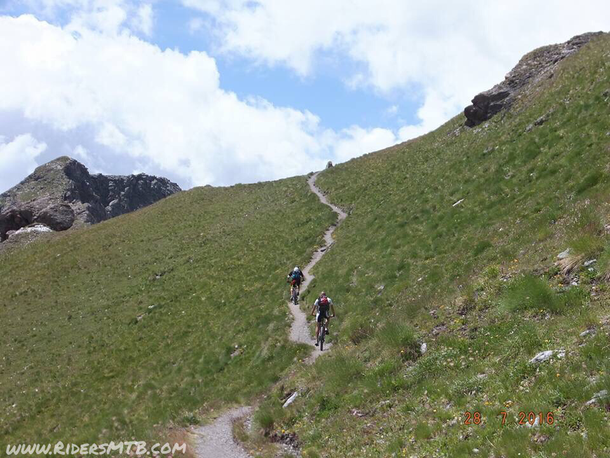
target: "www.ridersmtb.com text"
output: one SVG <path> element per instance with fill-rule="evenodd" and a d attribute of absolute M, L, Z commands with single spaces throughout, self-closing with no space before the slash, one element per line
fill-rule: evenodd
<path fill-rule="evenodd" d="M 72 456 L 93 455 L 127 455 L 134 454 L 139 456 L 144 455 L 173 455 L 177 452 L 186 453 L 186 443 L 178 444 L 171 444 L 167 443 L 163 444 L 156 443 L 149 448 L 146 442 L 138 441 L 127 441 L 123 442 L 114 442 L 99 444 L 65 444 L 61 442 L 54 444 L 27 444 L 7 445 L 6 452 L 7 456 L 17 455 L 68 455 Z"/>

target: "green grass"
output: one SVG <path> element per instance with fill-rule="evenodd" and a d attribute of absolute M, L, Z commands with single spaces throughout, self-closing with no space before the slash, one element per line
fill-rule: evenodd
<path fill-rule="evenodd" d="M 199 188 L 171 197 L 149 208 L 82 230 L 58 234 L 50 240 L 38 242 L 3 257 L 0 267 L 0 320 L 2 357 L 0 361 L 0 443 L 52 441 L 97 442 L 108 440 L 159 438 L 168 424 L 183 426 L 205 420 L 211 409 L 248 401 L 276 381 L 295 358 L 304 356 L 306 349 L 288 342 L 289 314 L 285 305 L 288 294 L 284 276 L 294 264 L 304 264 L 334 216 L 309 190 L 303 177 L 275 182 L 227 188 Z"/>
<path fill-rule="evenodd" d="M 507 289 L 503 295 L 500 304 L 503 309 L 508 312 L 524 311 L 527 310 L 543 312 L 560 313 L 564 312 L 570 302 L 575 302 L 568 299 L 577 299 L 578 295 L 573 293 L 574 289 L 564 294 L 558 294 L 553 291 L 546 280 L 530 275 L 525 275 L 514 281 Z"/>
<path fill-rule="evenodd" d="M 607 279 L 610 269 L 606 228 L 610 221 L 607 163 L 610 150 L 610 106 L 601 94 L 610 88 L 610 38 L 606 35 L 564 61 L 551 79 L 540 81 L 508 112 L 475 129 L 460 128 L 465 118 L 461 115 L 424 137 L 332 167 L 317 180 L 332 202 L 352 212 L 336 232 L 336 244 L 315 268 L 317 287 L 328 292 L 336 303 L 335 348 L 310 368 L 302 368 L 281 384 L 308 390 L 275 425 L 297 433 L 311 456 L 423 456 L 446 457 L 495 456 L 604 456 L 610 454 L 610 418 L 605 405 L 584 406 L 595 393 L 610 388 L 607 336 L 610 332 Z M 556 424 L 530 429 L 517 424 L 520 411 L 553 412 Z M 538 352 L 562 349 L 567 353 L 538 366 L 528 363 Z M 556 255 L 569 247 L 571 268 L 564 275 Z M 482 413 L 482 425 L 463 425 L 466 411 Z M 525 127 L 549 112 L 549 121 L 527 132 Z M 422 356 L 414 351 L 425 341 L 429 350 Z M 594 327 L 598 334 L 580 337 L 580 332 Z M 597 257 L 598 263 L 585 269 L 583 261 Z M 500 411 L 507 411 L 507 425 L 501 425 Z M 412 357 L 404 357 L 404 349 L 413 349 Z M 263 405 L 276 402 L 272 396 Z"/>
<path fill-rule="evenodd" d="M 316 267 L 313 288 L 329 292 L 338 314 L 332 325 L 333 349 L 308 367 L 300 362 L 308 349 L 288 343 L 285 273 L 292 265 L 305 262 L 334 216 L 309 193 L 303 178 L 224 189 L 198 189 L 172 197 L 145 210 L 76 233 L 62 234 L 5 258 L 0 266 L 2 353 L 0 369 L 1 434 L 3 441 L 55 439 L 89 442 L 103 438 L 152 437 L 169 424 L 184 425 L 199 421 L 210 411 L 266 393 L 254 422 L 267 435 L 284 430 L 297 433 L 306 457 L 343 456 L 413 456 L 458 457 L 483 456 L 605 456 L 610 454 L 610 416 L 605 404 L 586 406 L 595 393 L 610 388 L 608 288 L 610 257 L 606 233 L 610 220 L 610 183 L 606 176 L 610 139 L 610 107 L 603 93 L 610 88 L 610 37 L 604 36 L 562 62 L 552 76 L 531 86 L 509 111 L 472 130 L 464 128 L 461 114 L 425 137 L 333 167 L 317 180 L 332 201 L 351 212 L 335 233 L 336 242 Z M 519 412 L 553 414 L 556 423 L 530 429 L 518 424 Z M 528 362 L 541 351 L 563 349 L 566 354 L 537 365 Z M 243 429 L 239 434 L 265 457 L 273 451 Z M 481 424 L 464 425 L 465 412 L 480 412 Z M 281 408 L 287 392 L 301 392 L 289 409 Z M 545 114 L 548 121 L 527 132 L 526 127 Z M 557 265 L 557 253 L 571 248 L 566 261 Z M 588 268 L 582 264 L 591 257 L 600 258 Z M 501 411 L 507 412 L 506 425 L 501 424 Z"/>

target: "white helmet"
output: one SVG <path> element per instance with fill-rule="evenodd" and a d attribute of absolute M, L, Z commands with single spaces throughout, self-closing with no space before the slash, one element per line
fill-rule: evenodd
<path fill-rule="evenodd" d="M 299 267 L 297 266 L 295 266 L 293 270 L 294 272 L 298 272 L 299 271 Z"/>

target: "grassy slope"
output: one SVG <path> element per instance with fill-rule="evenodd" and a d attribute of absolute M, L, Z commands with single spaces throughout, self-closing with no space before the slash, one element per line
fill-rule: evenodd
<path fill-rule="evenodd" d="M 510 112 L 472 130 L 463 128 L 461 115 L 424 138 L 339 165 L 319 177 L 318 186 L 328 191 L 330 200 L 352 212 L 336 233 L 336 245 L 316 268 L 315 290 L 324 289 L 337 302 L 336 345 L 331 355 L 319 359 L 313 369 L 300 370 L 257 414 L 268 428 L 297 432 L 303 443 L 305 456 L 472 456 L 476 447 L 482 456 L 599 456 L 610 453 L 610 418 L 603 405 L 587 407 L 583 404 L 602 389 L 610 389 L 608 290 L 603 275 L 610 272 L 610 244 L 603 225 L 610 223 L 608 161 L 610 146 L 610 41 L 607 35 L 564 61 L 554 76 L 535 87 Z M 519 411 L 553 412 L 555 425 L 531 429 L 515 425 Z M 571 261 L 578 262 L 576 277 L 566 278 L 554 264 L 558 252 L 572 246 Z M 535 367 L 527 361 L 542 350 L 566 348 L 567 356 Z M 307 386 L 307 390 L 287 412 L 278 407 L 283 394 Z M 483 425 L 463 426 L 465 410 L 483 413 Z M 545 114 L 549 120 L 527 132 L 527 126 Z M 582 268 L 582 260 L 598 258 L 593 270 Z M 597 328 L 596 336 L 579 337 L 588 326 Z M 501 426 L 500 411 L 508 411 L 507 425 Z M 427 342 L 428 353 L 419 356 L 420 343 Z"/>
<path fill-rule="evenodd" d="M 195 423 L 207 408 L 246 400 L 277 380 L 281 373 L 304 349 L 287 342 L 288 315 L 283 296 L 287 296 L 284 274 L 297 262 L 305 263 L 333 216 L 308 190 L 304 177 L 276 182 L 226 188 L 200 188 L 173 196 L 148 208 L 86 229 L 58 235 L 3 257 L 0 266 L 0 443 L 63 441 L 87 442 L 135 438 L 142 441 L 162 433 L 154 426 Z"/>

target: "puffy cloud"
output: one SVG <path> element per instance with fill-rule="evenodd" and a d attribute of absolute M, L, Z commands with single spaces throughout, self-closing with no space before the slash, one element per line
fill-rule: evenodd
<path fill-rule="evenodd" d="M 133 23 L 134 28 L 142 33 L 147 36 L 150 36 L 152 33 L 154 21 L 154 15 L 153 10 L 151 4 L 143 4 L 138 7 Z"/>
<path fill-rule="evenodd" d="M 334 155 L 337 161 L 343 162 L 370 152 L 379 150 L 396 143 L 397 139 L 392 131 L 380 128 L 364 129 L 358 126 L 353 126 L 342 131 L 338 138 L 331 139 L 330 142 L 333 145 L 335 153 Z"/>
<path fill-rule="evenodd" d="M 367 130 L 354 128 L 339 132 L 323 129 L 318 118 L 310 112 L 275 106 L 263 99 L 255 98 L 243 100 L 219 87 L 219 74 L 213 58 L 202 52 L 181 53 L 170 49 L 163 50 L 128 33 L 103 33 L 73 22 L 64 28 L 40 21 L 32 16 L 22 16 L 18 18 L 0 17 L 0 60 L 4 63 L 0 76 L 0 111 L 22 113 L 28 121 L 44 124 L 46 129 L 74 133 L 79 145 L 86 144 L 88 157 L 110 150 L 132 160 L 140 169 L 147 163 L 181 178 L 181 184 L 225 184 L 278 178 L 303 173 L 323 166 L 328 159 L 353 157 L 369 147 L 376 148 L 394 140 L 393 133 L 379 129 Z M 90 132 L 90 139 L 83 144 L 83 132 Z"/>
<path fill-rule="evenodd" d="M 605 0 L 584 0 L 578 3 L 578 14 L 574 14 L 574 2 L 567 0 L 559 0 L 550 5 L 544 1 L 518 0 L 509 3 L 480 0 L 432 0 L 423 2 L 414 0 L 338 0 L 329 2 L 322 0 L 183 0 L 184 4 L 215 16 L 220 52 L 240 54 L 264 65 L 285 65 L 300 75 L 312 74 L 325 55 L 351 60 L 361 67 L 345 77 L 346 83 L 354 87 L 365 86 L 389 95 L 419 92 L 422 97 L 422 106 L 418 113 L 420 124 L 404 127 L 400 137 L 416 135 L 430 130 L 461 110 L 475 94 L 499 82 L 521 56 L 535 47 L 563 41 L 578 33 L 608 29 L 610 13 L 610 3 Z"/>
<path fill-rule="evenodd" d="M 28 174 L 34 171 L 37 165 L 36 158 L 47 148 L 46 144 L 37 140 L 30 134 L 24 134 L 16 137 L 11 141 L 7 143 L 5 137 L 0 137 L 0 192 L 6 190 L 20 182 L 25 176 L 24 171 Z"/>
<path fill-rule="evenodd" d="M 84 27 L 106 33 L 116 34 L 126 30 L 148 36 L 152 34 L 154 22 L 154 13 L 151 3 L 134 0 L 24 0 L 30 11 L 34 12 L 40 17 L 55 21 L 63 13 L 69 17 L 70 28 L 76 29 Z"/>
<path fill-rule="evenodd" d="M 78 158 L 79 160 L 88 162 L 92 159 L 91 158 L 86 148 L 85 149 L 82 145 L 78 145 L 73 149 L 72 153 L 73 157 Z"/>

